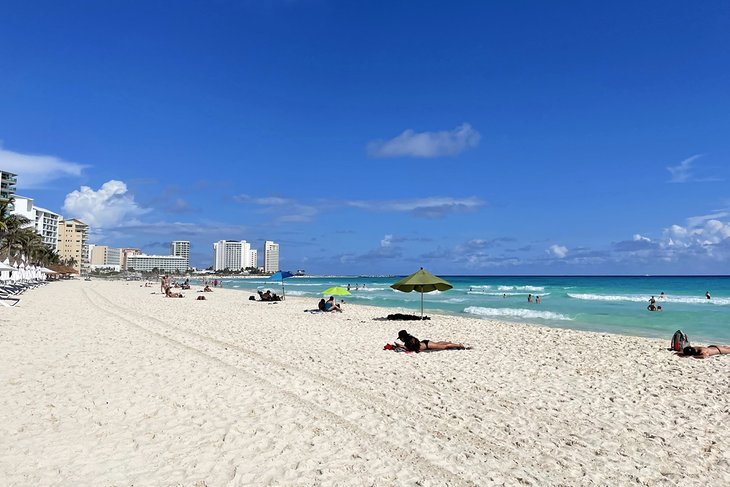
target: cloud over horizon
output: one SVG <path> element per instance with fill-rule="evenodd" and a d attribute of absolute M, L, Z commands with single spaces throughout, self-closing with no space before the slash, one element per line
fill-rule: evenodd
<path fill-rule="evenodd" d="M 39 188 L 52 181 L 66 177 L 81 177 L 84 169 L 90 166 L 67 161 L 55 156 L 45 155 L 23 154 L 5 149 L 0 145 L 0 169 L 19 175 L 17 185 L 19 189 L 28 189 Z"/>
<path fill-rule="evenodd" d="M 426 198 L 405 200 L 385 200 L 381 201 L 373 200 L 348 201 L 346 206 L 374 211 L 382 211 L 405 212 L 411 213 L 415 216 L 425 218 L 441 218 L 450 213 L 473 211 L 478 209 L 486 205 L 484 201 L 476 197 L 459 198 L 447 197 L 430 197 Z"/>
<path fill-rule="evenodd" d="M 63 207 L 70 217 L 77 218 L 90 226 L 92 230 L 115 226 L 128 218 L 132 218 L 150 211 L 142 208 L 136 203 L 132 194 L 128 192 L 126 184 L 121 181 L 111 180 L 103 184 L 96 192 L 87 185 L 66 195 Z"/>
<path fill-rule="evenodd" d="M 568 252 L 568 248 L 562 245 L 553 244 L 545 251 L 550 255 L 561 259 L 565 258 Z"/>
<path fill-rule="evenodd" d="M 464 123 L 454 129 L 448 131 L 428 132 L 416 132 L 409 128 L 399 135 L 389 140 L 378 140 L 372 141 L 366 146 L 369 156 L 380 158 L 397 157 L 409 157 L 430 158 L 444 156 L 453 156 L 475 147 L 480 143 L 481 135 L 468 123 Z"/>

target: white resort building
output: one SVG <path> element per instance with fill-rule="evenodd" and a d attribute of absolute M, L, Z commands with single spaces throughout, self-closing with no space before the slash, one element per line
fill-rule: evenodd
<path fill-rule="evenodd" d="M 186 258 L 179 256 L 169 256 L 146 255 L 128 255 L 126 258 L 126 269 L 132 271 L 138 271 L 149 272 L 155 270 L 171 273 L 178 272 L 186 272 L 188 268 Z"/>
<path fill-rule="evenodd" d="M 189 269 L 190 247 L 190 241 L 171 241 L 171 255 L 175 256 L 184 257 Z"/>
<path fill-rule="evenodd" d="M 105 269 L 117 271 L 121 270 L 121 249 L 117 248 L 111 248 L 107 246 L 97 245 L 90 245 L 90 269 L 93 270 Z"/>
<path fill-rule="evenodd" d="M 17 175 L 6 171 L 0 170 L 0 203 L 8 200 L 14 197 L 16 191 L 17 179 Z"/>
<path fill-rule="evenodd" d="M 213 268 L 217 271 L 228 269 L 238 271 L 255 265 L 251 260 L 254 256 L 251 251 L 250 244 L 244 240 L 240 241 L 230 240 L 221 240 L 213 244 Z"/>
<path fill-rule="evenodd" d="M 269 273 L 274 273 L 280 271 L 279 262 L 279 244 L 272 241 L 265 241 L 264 248 L 264 272 Z"/>
<path fill-rule="evenodd" d="M 135 256 L 143 254 L 141 250 L 137 248 L 120 248 L 120 265 L 122 270 L 127 270 L 127 261 L 128 257 Z"/>
<path fill-rule="evenodd" d="M 22 196 L 16 195 L 12 197 L 15 199 L 14 208 L 10 213 L 22 216 L 30 220 L 29 227 L 33 228 L 37 234 L 41 236 L 43 243 L 52 249 L 58 251 L 58 239 L 59 223 L 62 217 L 58 214 L 44 208 L 39 207 L 34 204 L 34 199 Z"/>

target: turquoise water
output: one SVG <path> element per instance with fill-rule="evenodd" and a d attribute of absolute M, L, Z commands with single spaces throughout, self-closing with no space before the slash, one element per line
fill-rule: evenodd
<path fill-rule="evenodd" d="M 675 330 L 682 329 L 691 339 L 700 342 L 730 343 L 730 277 L 517 277 L 441 276 L 455 287 L 447 292 L 432 292 L 424 295 L 425 314 L 442 313 L 566 328 L 616 333 L 669 339 Z M 321 291 L 332 286 L 351 286 L 352 295 L 343 297 L 344 301 L 386 307 L 405 307 L 420 312 L 420 293 L 400 293 L 388 287 L 401 278 L 330 277 L 326 278 L 296 277 L 285 280 L 286 295 L 312 297 L 312 307 L 316 306 Z M 280 294 L 282 283 L 263 279 L 226 279 L 225 287 L 250 292 L 257 289 L 269 289 Z M 646 307 L 652 294 L 663 308 L 663 312 L 649 312 Z M 541 298 L 541 304 L 527 302 L 528 293 Z M 712 299 L 706 299 L 705 291 L 711 292 Z M 659 297 L 661 292 L 666 293 L 664 300 Z"/>

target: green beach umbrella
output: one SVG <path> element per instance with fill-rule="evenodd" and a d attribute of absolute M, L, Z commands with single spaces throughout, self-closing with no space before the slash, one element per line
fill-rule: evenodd
<path fill-rule="evenodd" d="M 421 293 L 421 319 L 423 319 L 423 293 L 435 291 L 445 291 L 454 287 L 451 284 L 444 280 L 427 272 L 421 266 L 420 270 L 410 275 L 391 285 L 390 287 L 396 290 L 404 292 L 410 292 L 415 291 Z"/>
<path fill-rule="evenodd" d="M 331 287 L 321 292 L 320 294 L 329 295 L 348 295 L 352 294 L 346 289 L 341 287 Z"/>

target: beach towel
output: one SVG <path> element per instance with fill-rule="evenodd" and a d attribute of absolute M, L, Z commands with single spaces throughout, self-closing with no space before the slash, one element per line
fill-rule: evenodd
<path fill-rule="evenodd" d="M 430 320 L 430 317 L 426 316 L 422 318 L 418 316 L 406 314 L 398 313 L 393 314 L 387 315 L 387 320 L 418 320 L 420 321 L 421 319 L 426 320 Z"/>

